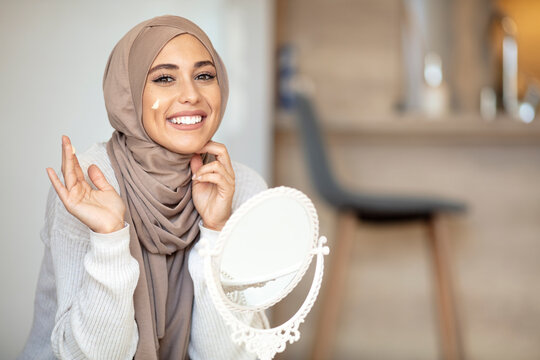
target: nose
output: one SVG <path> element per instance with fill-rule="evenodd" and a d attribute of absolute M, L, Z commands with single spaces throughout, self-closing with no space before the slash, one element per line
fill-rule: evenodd
<path fill-rule="evenodd" d="M 200 97 L 199 92 L 193 80 L 187 79 L 179 84 L 178 97 L 178 102 L 183 103 L 191 103 L 193 104 L 198 102 Z"/>

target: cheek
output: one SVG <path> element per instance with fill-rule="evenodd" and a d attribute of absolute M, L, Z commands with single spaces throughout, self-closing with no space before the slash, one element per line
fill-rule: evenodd
<path fill-rule="evenodd" d="M 208 96 L 209 102 L 213 110 L 218 114 L 215 115 L 219 116 L 220 115 L 221 107 L 221 93 L 219 87 L 216 88 L 218 89 L 214 89 Z"/>
<path fill-rule="evenodd" d="M 164 102 L 162 98 L 154 91 L 146 87 L 143 93 L 142 106 L 142 123 L 146 133 L 151 138 L 155 141 L 155 133 L 157 130 L 158 124 L 161 112 L 164 107 Z"/>
<path fill-rule="evenodd" d="M 143 125 L 145 122 L 150 125 L 151 119 L 159 118 L 160 114 L 162 114 L 167 107 L 168 99 L 167 95 L 154 90 L 148 88 L 144 90 L 143 97 L 142 105 L 143 109 Z"/>
<path fill-rule="evenodd" d="M 177 93 L 174 88 L 170 87 L 172 88 L 155 89 L 148 91 L 143 97 L 143 112 L 152 112 L 156 114 L 160 114 L 165 112 L 175 101 L 177 96 Z"/>

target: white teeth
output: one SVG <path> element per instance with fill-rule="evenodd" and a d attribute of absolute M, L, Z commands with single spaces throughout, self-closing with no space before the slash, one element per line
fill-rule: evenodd
<path fill-rule="evenodd" d="M 202 116 L 180 116 L 182 117 L 178 117 L 170 119 L 170 121 L 176 124 L 195 124 L 200 122 L 201 120 L 202 122 Z"/>

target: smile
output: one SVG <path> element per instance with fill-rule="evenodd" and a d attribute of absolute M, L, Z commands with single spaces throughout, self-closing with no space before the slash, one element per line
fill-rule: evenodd
<path fill-rule="evenodd" d="M 202 121 L 202 116 L 199 115 L 195 116 L 181 116 L 168 119 L 166 120 L 174 124 L 182 124 L 191 125 L 199 123 Z"/>

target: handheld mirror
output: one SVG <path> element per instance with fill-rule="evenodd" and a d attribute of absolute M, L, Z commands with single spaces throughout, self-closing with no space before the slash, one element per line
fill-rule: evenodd
<path fill-rule="evenodd" d="M 319 291 L 323 273 L 323 255 L 327 254 L 326 239 L 318 235 L 318 217 L 315 209 L 308 197 L 296 189 L 285 187 L 280 187 L 267 190 L 253 197 L 236 210 L 220 233 L 218 240 L 213 249 L 206 243 L 202 253 L 205 257 L 205 275 L 210 293 L 216 307 L 232 331 L 231 335 L 234 341 L 247 347 L 247 351 L 256 352 L 260 359 L 271 359 L 276 353 L 284 350 L 287 341 L 291 343 L 298 340 L 300 336 L 298 329 L 299 325 L 311 309 Z M 287 322 L 271 329 L 256 329 L 242 322 L 233 314 L 262 311 L 274 305 L 288 295 L 303 277 L 309 266 L 314 255 L 318 257 L 312 286 L 302 306 Z"/>

